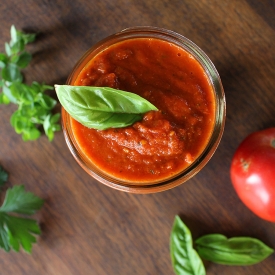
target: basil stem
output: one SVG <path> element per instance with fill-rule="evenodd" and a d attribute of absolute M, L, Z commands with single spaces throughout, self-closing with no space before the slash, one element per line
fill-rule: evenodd
<path fill-rule="evenodd" d="M 192 238 L 190 231 L 177 215 L 174 222 L 170 238 L 170 250 L 173 268 L 177 275 L 205 275 L 206 273 L 205 268 L 200 258 L 195 250 L 193 249 Z"/>
<path fill-rule="evenodd" d="M 143 117 L 140 115 L 151 110 L 157 110 L 157 108 L 145 99 L 135 94 L 107 87 L 76 86 L 62 85 L 55 85 L 55 89 L 59 100 L 66 111 L 76 120 L 87 127 L 101 130 L 109 128 L 116 128 L 129 126 Z"/>
<path fill-rule="evenodd" d="M 250 265 L 255 264 L 260 262 L 266 258 L 274 252 L 274 250 L 270 248 L 263 243 L 259 240 L 254 238 L 246 237 L 239 237 L 229 238 L 229 240 L 226 236 L 219 234 L 211 234 L 203 236 L 195 241 L 196 245 L 196 249 L 199 255 L 206 260 L 216 263 L 220 264 L 229 265 Z"/>

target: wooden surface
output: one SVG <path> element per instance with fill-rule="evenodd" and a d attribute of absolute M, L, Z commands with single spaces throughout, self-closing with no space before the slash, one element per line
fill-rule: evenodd
<path fill-rule="evenodd" d="M 26 188 L 45 199 L 46 203 L 37 216 L 40 221 L 43 232 L 31 254 L 0 251 L 0 275 L 134 275 L 164 275 L 173 274 L 169 252 L 169 235 L 175 215 L 179 214 L 192 231 L 194 238 L 207 233 L 222 233 L 230 237 L 244 235 L 258 238 L 275 249 L 275 224 L 264 221 L 254 215 L 241 203 L 232 187 L 229 176 L 230 161 L 237 146 L 249 133 L 275 125 L 275 14 L 275 0 L 237 0 L 214 1 L 198 0 L 187 1 L 173 0 L 104 0 L 100 1 L 74 0 L 58 1 L 34 0 L 3 0 L 0 5 L 0 51 L 4 51 L 4 42 L 10 39 L 9 28 L 13 24 L 19 29 L 40 33 L 36 42 L 27 48 L 35 55 L 30 66 L 24 71 L 27 82 L 35 80 L 49 84 L 63 84 L 74 64 L 89 47 L 106 36 L 135 25 L 149 25 L 171 29 L 191 39 L 207 53 L 219 71 L 227 98 L 227 121 L 223 138 L 214 156 L 202 171 L 186 183 L 166 192 L 149 195 L 134 195 L 113 190 L 95 181 L 79 167 L 71 155 L 65 143 L 62 132 L 58 133 L 52 143 L 45 136 L 34 142 L 23 142 L 10 125 L 9 119 L 15 106 L 0 106 L 0 163 L 10 174 L 8 185 L 25 184 Z M 207 275 L 252 275 L 256 274 L 267 275 L 275 274 L 275 254 L 259 264 L 248 267 L 230 267 L 207 263 Z"/>

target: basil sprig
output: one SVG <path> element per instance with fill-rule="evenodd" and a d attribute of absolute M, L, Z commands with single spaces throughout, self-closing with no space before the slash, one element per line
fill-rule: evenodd
<path fill-rule="evenodd" d="M 102 130 L 109 128 L 116 128 L 125 127 L 131 125 L 142 118 L 141 114 L 145 113 L 151 110 L 157 110 L 157 108 L 145 99 L 135 94 L 111 88 L 105 87 L 78 86 L 62 85 L 55 85 L 55 89 L 60 102 L 66 111 L 76 120 L 85 126 L 91 128 Z"/>
<path fill-rule="evenodd" d="M 170 249 L 173 268 L 177 275 L 205 275 L 206 273 L 204 266 L 201 259 L 193 248 L 192 236 L 190 231 L 188 228 L 181 220 L 178 216 L 176 216 L 174 222 L 170 238 Z"/>
<path fill-rule="evenodd" d="M 170 237 L 170 252 L 174 271 L 178 275 L 205 275 L 206 271 L 201 258 L 219 264 L 240 266 L 239 265 L 245 266 L 258 263 L 262 261 L 272 254 L 275 251 L 257 239 L 248 237 L 240 237 L 228 238 L 221 234 L 211 234 L 200 237 L 195 242 L 195 251 L 192 242 L 192 237 L 189 229 L 177 215 L 176 215 Z"/>
<path fill-rule="evenodd" d="M 199 255 L 203 258 L 209 261 L 220 264 L 229 265 L 249 265 L 256 264 L 260 262 L 266 258 L 275 251 L 264 244 L 264 243 L 257 239 L 248 237 L 234 237 L 229 239 L 225 236 L 220 234 L 210 234 L 201 237 L 195 241 L 197 250 Z"/>
<path fill-rule="evenodd" d="M 34 81 L 31 85 L 24 83 L 22 70 L 28 66 L 33 56 L 25 49 L 27 45 L 35 40 L 35 34 L 27 34 L 16 29 L 15 26 L 11 26 L 11 38 L 10 42 L 5 44 L 5 53 L 0 53 L 0 105 L 3 104 L 7 105 L 11 103 L 15 104 L 17 108 L 12 115 L 10 121 L 16 133 L 22 135 L 22 139 L 25 141 L 38 139 L 41 135 L 43 127 L 45 133 L 50 141 L 54 139 L 54 132 L 59 131 L 61 128 L 59 121 L 60 113 L 52 114 L 57 101 L 45 93 L 50 90 L 54 87 L 39 83 Z"/>

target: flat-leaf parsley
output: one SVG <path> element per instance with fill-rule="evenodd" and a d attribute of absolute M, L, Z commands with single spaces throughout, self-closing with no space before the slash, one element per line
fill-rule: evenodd
<path fill-rule="evenodd" d="M 5 196 L 4 201 L 0 209 L 0 248 L 1 248 L 8 252 L 12 249 L 18 252 L 21 246 L 26 252 L 31 253 L 32 248 L 32 244 L 36 242 L 36 238 L 35 235 L 39 235 L 41 233 L 40 228 L 36 220 L 26 217 L 27 215 L 31 215 L 41 208 L 44 202 L 42 199 L 30 192 L 26 192 L 24 185 L 17 185 L 13 187 L 8 189 Z M 0 170 L 4 171 L 0 165 Z M 24 216 L 20 215 L 24 214 Z"/>

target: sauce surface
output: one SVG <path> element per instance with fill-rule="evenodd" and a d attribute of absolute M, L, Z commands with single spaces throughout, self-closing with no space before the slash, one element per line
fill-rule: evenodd
<path fill-rule="evenodd" d="M 135 93 L 145 98 L 157 107 L 160 111 L 152 111 L 145 114 L 142 120 L 127 128 L 113 128 L 101 131 L 87 128 L 71 118 L 71 127 L 77 143 L 84 153 L 97 167 L 113 177 L 130 182 L 155 182 L 172 177 L 178 174 L 196 160 L 206 146 L 212 133 L 215 117 L 215 99 L 213 89 L 202 67 L 196 59 L 183 49 L 168 42 L 153 38 L 137 38 L 123 41 L 111 46 L 98 54 L 84 67 L 72 85 L 97 86 L 106 86 Z"/>

